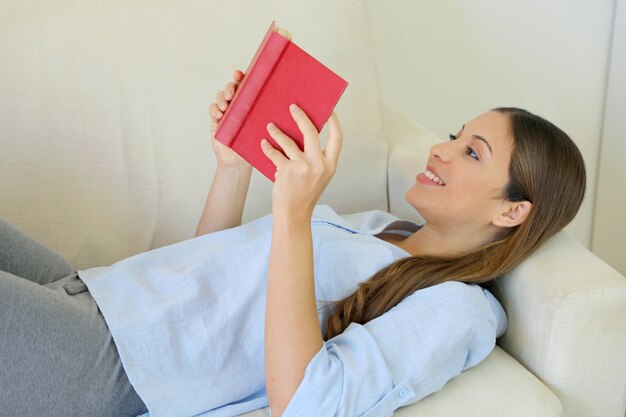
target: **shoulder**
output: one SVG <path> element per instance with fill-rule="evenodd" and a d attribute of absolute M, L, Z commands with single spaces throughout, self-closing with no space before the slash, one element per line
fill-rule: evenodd
<path fill-rule="evenodd" d="M 407 299 L 414 298 L 421 303 L 428 301 L 430 303 L 438 304 L 442 309 L 446 309 L 449 315 L 465 318 L 465 321 L 486 323 L 487 321 L 490 327 L 497 327 L 497 315 L 495 311 L 496 307 L 501 307 L 495 298 L 486 290 L 476 284 L 465 283 L 460 281 L 449 281 L 420 290 L 419 290 L 410 295 Z"/>
<path fill-rule="evenodd" d="M 502 319 L 495 313 L 493 304 L 480 286 L 457 281 L 449 281 L 416 291 L 407 297 L 385 314 L 389 316 L 389 320 L 400 320 L 405 323 L 410 323 L 418 320 L 422 322 L 426 320 L 450 331 L 466 332 L 481 339 L 485 338 L 490 340 L 494 339 L 502 327 Z"/>
<path fill-rule="evenodd" d="M 465 369 L 478 363 L 492 350 L 496 339 L 497 323 L 479 286 L 455 281 L 451 281 L 416 291 L 387 312 L 364 325 L 389 360 L 394 362 L 390 365 L 399 373 L 412 362 L 416 367 L 428 362 L 440 361 L 439 365 L 430 364 L 436 368 L 449 366 L 449 361 L 457 361 L 459 370 Z M 397 364 L 394 359 L 401 350 L 403 359 Z"/>
<path fill-rule="evenodd" d="M 436 300 L 448 302 L 462 302 L 462 304 L 477 304 L 483 306 L 488 305 L 481 287 L 475 284 L 470 284 L 459 281 L 447 281 L 442 283 L 418 290 L 409 295 L 405 300 L 415 299 L 422 300 L 428 300 L 432 301 Z"/>

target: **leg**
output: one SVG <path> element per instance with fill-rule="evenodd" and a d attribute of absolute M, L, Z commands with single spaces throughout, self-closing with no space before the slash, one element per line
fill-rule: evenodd
<path fill-rule="evenodd" d="M 65 416 L 134 417 L 146 412 L 145 406 L 128 381 L 109 331 L 94 301 L 87 291 L 70 296 L 63 286 L 69 284 L 79 288 L 81 281 L 74 275 L 62 279 L 45 287 L 16 276 L 0 271 L 0 377 L 2 392 L 0 399 L 0 414 L 16 416 L 43 416 L 58 417 Z"/>
<path fill-rule="evenodd" d="M 0 218 L 0 271 L 4 271 L 35 282 L 41 284 L 46 284 L 73 273 L 74 269 L 68 262 L 41 243 L 37 241 L 13 226 L 4 220 Z"/>

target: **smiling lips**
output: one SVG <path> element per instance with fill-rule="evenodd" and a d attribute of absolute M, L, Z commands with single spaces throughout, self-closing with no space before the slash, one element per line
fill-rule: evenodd
<path fill-rule="evenodd" d="M 427 167 L 427 169 L 422 173 L 418 174 L 417 181 L 423 184 L 428 185 L 444 186 L 447 184 Z"/>

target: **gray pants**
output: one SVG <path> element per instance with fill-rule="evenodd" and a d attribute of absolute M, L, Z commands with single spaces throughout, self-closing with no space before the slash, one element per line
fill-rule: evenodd
<path fill-rule="evenodd" d="M 129 382 L 107 326 L 96 304 L 70 264 L 41 244 L 0 219 L 0 416 L 119 417 L 136 416 L 146 412 L 146 407 Z"/>

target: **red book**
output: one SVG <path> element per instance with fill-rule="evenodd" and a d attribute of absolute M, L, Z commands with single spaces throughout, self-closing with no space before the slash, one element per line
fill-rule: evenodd
<path fill-rule="evenodd" d="M 319 132 L 325 124 L 346 87 L 348 83 L 291 41 L 288 33 L 278 28 L 273 21 L 270 27 L 244 75 L 228 108 L 218 124 L 215 137 L 218 141 L 230 147 L 250 163 L 270 180 L 274 181 L 275 168 L 272 162 L 264 155 L 260 145 L 261 139 L 266 138 L 275 148 L 280 149 L 267 130 L 267 123 L 273 122 L 303 149 L 303 137 L 289 110 L 289 105 L 295 103 L 307 114 Z"/>

